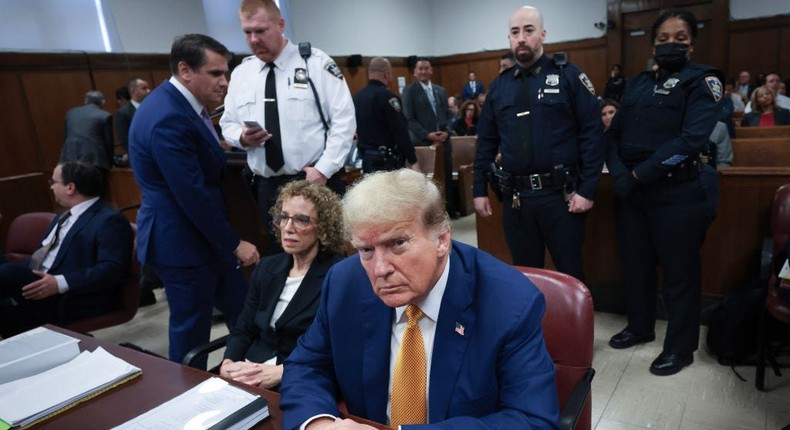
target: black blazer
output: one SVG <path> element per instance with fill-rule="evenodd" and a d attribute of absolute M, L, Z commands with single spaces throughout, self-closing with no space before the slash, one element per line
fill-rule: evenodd
<path fill-rule="evenodd" d="M 281 364 L 296 346 L 297 339 L 305 332 L 312 322 L 319 304 L 321 289 L 325 276 L 330 267 L 345 258 L 339 255 L 319 252 L 309 269 L 293 298 L 277 322 L 273 331 L 269 325 L 276 305 L 283 290 L 288 273 L 292 263 L 292 256 L 285 252 L 262 259 L 250 278 L 250 287 L 243 309 L 236 326 L 231 330 L 224 357 L 236 361 L 247 359 L 254 362 L 261 363 L 273 357 L 277 356 L 277 364 Z"/>
<path fill-rule="evenodd" d="M 790 110 L 785 109 L 777 106 L 774 110 L 775 126 L 781 126 L 790 125 Z M 759 126 L 761 114 L 760 112 L 753 111 L 744 115 L 740 125 L 744 127 L 751 126 Z"/>

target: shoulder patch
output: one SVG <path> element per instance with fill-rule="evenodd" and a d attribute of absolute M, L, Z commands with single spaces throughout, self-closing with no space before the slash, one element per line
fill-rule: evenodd
<path fill-rule="evenodd" d="M 398 98 L 397 97 L 393 97 L 388 100 L 389 105 L 397 112 L 401 112 L 402 110 L 400 102 Z"/>
<path fill-rule="evenodd" d="M 593 95 L 596 95 L 595 90 L 592 83 L 589 79 L 585 73 L 581 73 L 577 76 L 586 89 Z"/>
<path fill-rule="evenodd" d="M 341 70 L 337 64 L 333 61 L 332 62 L 331 60 L 324 64 L 324 69 L 328 71 L 329 73 L 342 80 L 344 79 L 344 77 Z"/>
<path fill-rule="evenodd" d="M 720 81 L 717 77 L 713 76 L 705 76 L 705 81 L 714 99 L 714 101 L 718 103 L 721 99 L 723 95 L 723 87 Z"/>

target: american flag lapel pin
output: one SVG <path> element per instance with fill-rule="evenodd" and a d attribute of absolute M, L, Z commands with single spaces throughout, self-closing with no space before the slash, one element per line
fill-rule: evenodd
<path fill-rule="evenodd" d="M 465 330 L 464 326 L 457 322 L 456 321 L 454 331 L 460 335 L 460 336 L 464 336 Z"/>

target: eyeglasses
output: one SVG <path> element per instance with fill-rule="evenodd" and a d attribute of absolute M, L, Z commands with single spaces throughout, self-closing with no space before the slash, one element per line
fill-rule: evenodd
<path fill-rule="evenodd" d="M 290 216 L 286 213 L 282 213 L 273 216 L 273 223 L 278 226 L 282 228 L 286 227 L 289 220 L 291 220 L 295 228 L 300 229 L 305 229 L 309 227 L 313 222 L 313 220 L 310 216 L 302 214 L 298 214 Z"/>

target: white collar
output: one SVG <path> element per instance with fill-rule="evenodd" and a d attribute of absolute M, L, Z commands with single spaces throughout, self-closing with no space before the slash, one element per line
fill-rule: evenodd
<path fill-rule="evenodd" d="M 185 97 L 196 113 L 200 116 L 202 112 L 205 108 L 189 90 L 179 81 L 173 76 L 170 77 L 169 82 L 174 85 L 177 90 Z"/>
<path fill-rule="evenodd" d="M 76 219 L 98 200 L 99 200 L 99 197 L 94 197 L 75 205 L 69 209 L 70 216 L 73 220 Z"/>

